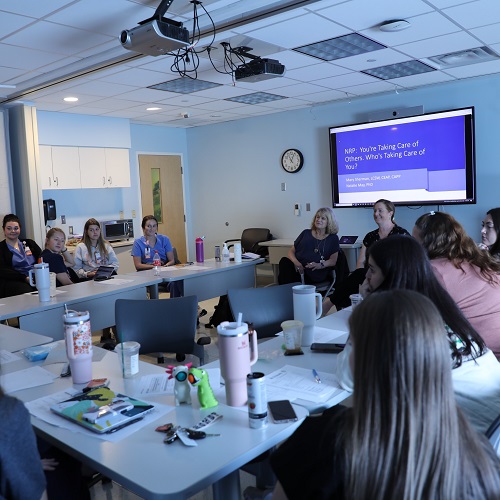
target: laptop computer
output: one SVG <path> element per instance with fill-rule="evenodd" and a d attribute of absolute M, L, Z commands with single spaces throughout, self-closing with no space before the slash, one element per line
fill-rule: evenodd
<path fill-rule="evenodd" d="M 154 409 L 154 405 L 141 401 L 113 391 L 107 387 L 101 387 L 75 396 L 50 407 L 51 411 L 79 425 L 99 434 L 114 432 L 138 421 Z"/>
<path fill-rule="evenodd" d="M 341 236 L 340 240 L 339 241 L 340 244 L 353 244 L 357 242 L 358 236 Z"/>
<path fill-rule="evenodd" d="M 95 282 L 96 281 L 101 281 L 111 279 L 113 273 L 115 273 L 115 268 L 112 266 L 99 266 L 94 277 Z"/>

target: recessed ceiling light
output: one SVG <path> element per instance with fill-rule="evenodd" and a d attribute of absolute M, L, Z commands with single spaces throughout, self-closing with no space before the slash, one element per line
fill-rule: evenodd
<path fill-rule="evenodd" d="M 161 108 L 159 107 L 149 107 L 145 109 L 148 111 L 154 111 L 161 110 Z"/>
<path fill-rule="evenodd" d="M 76 97 L 65 97 L 64 100 L 66 102 L 77 102 L 79 99 Z"/>

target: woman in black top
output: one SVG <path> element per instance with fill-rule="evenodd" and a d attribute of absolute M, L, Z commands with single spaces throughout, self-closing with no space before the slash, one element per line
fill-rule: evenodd
<path fill-rule="evenodd" d="M 335 290 L 330 296 L 323 301 L 323 312 L 324 316 L 334 305 L 337 310 L 350 306 L 351 302 L 349 296 L 359 292 L 359 286 L 363 283 L 366 273 L 365 261 L 367 248 L 375 242 L 379 240 L 396 234 L 409 235 L 407 230 L 397 225 L 394 219 L 395 211 L 395 206 L 390 200 L 380 199 L 374 204 L 373 211 L 373 219 L 379 228 L 366 234 L 363 240 L 363 244 L 358 258 L 356 270 L 349 275 L 345 280 L 335 285 Z"/>
<path fill-rule="evenodd" d="M 350 361 L 354 375 L 353 408 L 337 408 L 319 417 L 308 417 L 292 436 L 271 457 L 271 464 L 278 480 L 272 500 L 314 500 L 351 499 L 362 500 L 405 499 L 450 499 L 459 500 L 500 498 L 500 461 L 486 438 L 474 430 L 457 406 L 454 396 L 447 336 L 442 318 L 430 299 L 416 292 L 407 290 L 391 290 L 373 294 L 356 307 L 349 322 L 353 353 Z"/>
<path fill-rule="evenodd" d="M 487 211 L 485 218 L 482 222 L 481 237 L 482 241 L 479 246 L 489 251 L 494 258 L 500 261 L 500 208 L 494 208 Z"/>
<path fill-rule="evenodd" d="M 5 297 L 23 294 L 36 290 L 29 283 L 29 271 L 39 259 L 42 251 L 35 241 L 25 238 L 19 239 L 21 228 L 21 224 L 19 218 L 13 214 L 7 214 L 3 220 L 2 227 L 6 238 L 0 242 L 0 297 Z"/>

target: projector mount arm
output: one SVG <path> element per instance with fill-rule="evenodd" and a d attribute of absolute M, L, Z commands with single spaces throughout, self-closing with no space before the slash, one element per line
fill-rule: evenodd
<path fill-rule="evenodd" d="M 152 17 L 139 22 L 138 24 L 141 25 L 148 23 L 154 20 L 157 20 L 162 22 L 166 22 L 177 26 L 182 28 L 182 23 L 171 19 L 165 18 L 164 16 L 170 7 L 174 0 L 161 0 L 160 4 L 155 11 Z"/>

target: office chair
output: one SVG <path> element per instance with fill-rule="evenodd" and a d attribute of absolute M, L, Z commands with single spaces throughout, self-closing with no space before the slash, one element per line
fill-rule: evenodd
<path fill-rule="evenodd" d="M 268 248 L 263 246 L 258 245 L 259 242 L 272 240 L 272 235 L 269 229 L 265 228 L 248 228 L 243 230 L 241 238 L 226 240 L 225 243 L 229 244 L 228 248 L 234 246 L 228 243 L 240 241 L 241 241 L 243 252 L 250 252 L 258 254 L 262 257 L 268 257 Z"/>
<path fill-rule="evenodd" d="M 117 337 L 118 342 L 131 341 L 136 341 L 141 344 L 140 353 L 160 353 L 157 361 L 162 362 L 164 352 L 175 353 L 178 361 L 183 361 L 184 354 L 192 354 L 198 357 L 200 361 L 200 365 L 204 364 L 204 348 L 201 344 L 206 342 L 207 337 L 201 338 L 198 344 L 195 340 L 198 301 L 196 296 L 187 296 L 165 300 L 140 300 L 118 299 L 115 303 L 115 313 Z"/>
<path fill-rule="evenodd" d="M 317 292 L 322 294 L 324 298 L 328 296 L 333 292 L 335 288 L 336 283 L 341 283 L 349 274 L 349 267 L 346 255 L 341 248 L 338 253 L 337 263 L 333 269 L 332 268 L 331 278 L 322 282 L 315 284 Z"/>
<path fill-rule="evenodd" d="M 235 319 L 238 317 L 238 313 L 242 313 L 243 321 L 249 323 L 253 323 L 259 339 L 273 336 L 281 330 L 281 322 L 293 319 L 293 302 L 292 287 L 301 283 L 292 283 L 283 285 L 261 288 L 237 289 L 232 289 L 228 290 L 228 297 L 231 311 Z"/>

